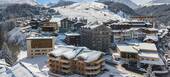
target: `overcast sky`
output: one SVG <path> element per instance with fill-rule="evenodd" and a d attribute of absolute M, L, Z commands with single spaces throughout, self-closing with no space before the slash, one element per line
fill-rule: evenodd
<path fill-rule="evenodd" d="M 39 3 L 46 4 L 52 2 L 50 3 L 54 3 L 58 1 L 59 0 L 37 0 Z M 140 4 L 144 4 L 150 1 L 153 1 L 151 0 L 130 0 L 139 5 Z M 83 0 L 80 0 L 81 1 Z M 78 0 L 77 0 L 77 1 L 78 1 Z"/>

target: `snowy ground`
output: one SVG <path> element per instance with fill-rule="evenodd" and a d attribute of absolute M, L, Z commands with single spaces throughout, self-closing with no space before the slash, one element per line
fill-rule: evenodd
<path fill-rule="evenodd" d="M 41 72 L 42 75 L 43 73 L 43 76 L 49 76 L 48 71 L 49 73 L 49 70 L 47 66 L 47 62 L 48 60 L 47 56 L 39 56 L 32 58 L 26 58 L 26 56 L 24 57 L 25 56 L 18 56 L 21 58 L 19 58 L 21 62 L 22 62 L 32 65 L 38 65 L 39 68 Z M 118 77 L 124 77 L 128 75 L 123 73 L 122 73 L 119 71 L 114 67 L 107 64 L 105 64 L 105 66 L 108 71 L 107 71 L 103 73 L 98 75 L 98 77 L 110 77 L 110 75 L 112 75 Z M 83 77 L 80 75 L 75 74 L 73 75 L 67 76 L 70 77 Z M 22 55 L 26 55 L 27 53 L 24 52 L 26 51 L 21 51 L 21 53 Z M 56 75 L 59 76 L 63 76 L 61 75 Z"/>
<path fill-rule="evenodd" d="M 123 18 L 117 14 L 114 13 L 109 11 L 107 8 L 107 6 L 101 3 L 94 2 L 91 2 L 87 3 L 76 3 L 72 5 L 63 7 L 52 8 L 55 9 L 57 12 L 58 10 L 61 14 L 62 15 L 66 17 L 73 18 L 77 17 L 80 18 L 84 18 L 88 20 L 90 22 L 88 23 L 93 23 L 97 21 L 100 22 L 104 22 L 110 20 L 118 20 L 122 21 L 127 20 Z"/>
<path fill-rule="evenodd" d="M 18 61 L 22 62 L 30 66 L 30 65 L 35 66 L 37 66 L 40 70 L 42 72 L 38 72 L 38 75 L 44 77 L 44 76 L 46 77 L 50 77 L 48 76 L 52 77 L 54 76 L 65 77 L 67 76 L 65 74 L 65 76 L 56 74 L 52 76 L 51 75 L 49 72 L 49 68 L 47 67 L 48 57 L 46 56 L 39 56 L 31 58 L 27 58 L 27 51 L 21 51 L 19 55 L 18 56 Z M 127 72 L 123 69 L 124 70 L 121 70 L 115 66 L 114 65 L 110 65 L 105 63 L 105 67 L 107 71 L 105 71 L 105 72 L 98 75 L 97 77 L 108 77 L 112 76 L 117 77 L 128 77 L 126 76 L 132 77 L 133 74 L 131 72 Z M 66 45 L 63 41 L 65 37 L 63 34 L 58 34 L 60 35 L 56 37 L 56 45 Z M 76 74 L 75 74 L 74 75 L 70 75 L 66 77 L 81 77 L 83 76 Z M 111 59 L 112 57 L 107 55 L 103 58 L 110 60 L 113 60 Z M 133 75 L 137 77 L 143 77 L 136 74 Z M 35 69 L 35 73 L 37 74 L 37 72 Z"/>

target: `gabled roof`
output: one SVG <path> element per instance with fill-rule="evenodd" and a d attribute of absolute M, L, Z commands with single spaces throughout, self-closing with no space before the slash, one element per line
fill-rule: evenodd
<path fill-rule="evenodd" d="M 56 57 L 63 56 L 69 59 L 74 59 L 72 58 L 76 57 L 76 55 L 80 53 L 83 49 L 88 49 L 85 47 L 81 47 L 69 46 L 59 45 L 61 46 L 57 46 L 55 49 L 54 51 L 53 49 L 53 51 L 48 54 L 50 54 L 54 55 Z"/>
<path fill-rule="evenodd" d="M 79 56 L 80 57 L 84 59 L 84 62 L 91 62 L 97 60 L 103 53 L 99 51 L 97 51 L 91 50 L 85 47 L 81 47 L 69 46 L 61 46 L 63 45 L 56 47 L 57 48 L 53 51 L 48 54 L 50 54 L 54 55 L 56 57 L 64 56 L 65 57 L 68 59 L 78 60 Z"/>
<path fill-rule="evenodd" d="M 138 52 L 133 46 L 123 45 L 117 45 L 117 49 L 118 48 L 120 52 L 124 52 L 133 53 L 138 53 Z"/>
<path fill-rule="evenodd" d="M 150 35 L 152 36 L 146 36 L 144 40 L 142 41 L 151 40 L 152 40 L 156 42 L 158 41 L 158 36 L 154 35 Z"/>
<path fill-rule="evenodd" d="M 92 62 L 98 59 L 99 59 L 99 58 L 103 53 L 98 51 L 94 51 L 93 50 L 89 51 L 84 51 L 77 56 L 78 59 L 80 57 L 84 59 L 84 62 L 88 62 L 86 63 Z"/>
<path fill-rule="evenodd" d="M 139 49 L 142 50 L 155 51 L 157 51 L 156 45 L 151 43 L 140 43 L 139 45 Z"/>

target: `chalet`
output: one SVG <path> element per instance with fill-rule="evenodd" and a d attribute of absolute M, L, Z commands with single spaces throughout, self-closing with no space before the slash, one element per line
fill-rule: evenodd
<path fill-rule="evenodd" d="M 27 51 L 28 57 L 32 57 L 40 55 L 46 55 L 46 54 L 54 49 L 54 44 L 55 42 L 53 37 L 28 37 L 27 40 L 26 45 L 27 43 Z"/>
<path fill-rule="evenodd" d="M 59 15 L 55 15 L 53 16 L 52 16 L 50 20 L 44 21 L 42 27 L 41 26 L 42 30 L 42 31 L 47 32 L 57 33 L 59 30 L 60 22 L 63 18 L 63 17 Z"/>
<path fill-rule="evenodd" d="M 142 40 L 145 38 L 146 34 L 147 33 L 145 33 L 139 28 L 129 28 L 131 29 L 119 30 L 112 30 L 112 42 L 116 43 L 121 42 L 127 40 L 135 39 Z"/>

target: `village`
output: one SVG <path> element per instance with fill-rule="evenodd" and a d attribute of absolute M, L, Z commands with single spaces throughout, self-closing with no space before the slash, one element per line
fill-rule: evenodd
<path fill-rule="evenodd" d="M 65 17 L 58 15 L 51 15 L 53 16 L 46 17 L 42 19 L 38 19 L 38 17 L 25 19 L 17 19 L 18 26 L 23 34 L 27 35 L 26 40 L 26 51 L 19 54 L 22 55 L 18 63 L 13 69 L 18 66 L 22 66 L 24 67 L 17 70 L 25 70 L 25 73 L 29 73 L 34 76 L 46 77 L 47 76 L 67 76 L 71 77 L 78 76 L 85 76 L 92 77 L 96 76 L 101 77 L 105 76 L 106 77 L 155 77 L 159 76 L 160 77 L 164 77 L 169 74 L 170 61 L 169 42 L 169 35 L 170 27 L 161 27 L 155 24 L 153 16 L 138 16 L 132 17 L 126 21 L 111 20 L 104 22 L 87 23 L 90 22 L 84 18 L 78 18 L 80 17 L 72 18 Z M 5 67 L 9 67 L 2 59 L 1 64 Z M 24 56 L 23 58 L 23 54 L 27 54 Z"/>

